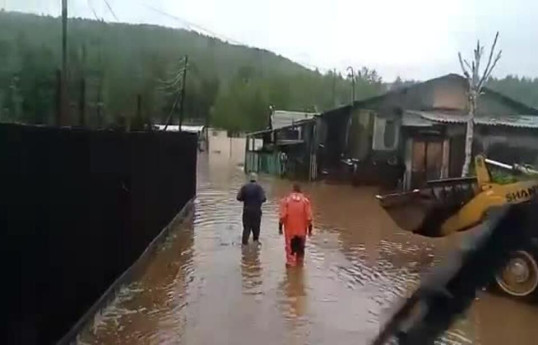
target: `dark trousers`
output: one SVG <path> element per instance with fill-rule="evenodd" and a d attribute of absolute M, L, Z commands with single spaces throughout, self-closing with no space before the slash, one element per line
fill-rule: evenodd
<path fill-rule="evenodd" d="M 297 258 L 303 258 L 305 254 L 305 237 L 295 236 L 290 240 L 291 253 L 292 255 L 296 255 Z"/>
<path fill-rule="evenodd" d="M 242 216 L 243 225 L 242 244 L 246 245 L 248 242 L 250 234 L 252 231 L 254 241 L 258 241 L 259 239 L 261 218 L 262 214 L 261 210 L 254 210 L 244 209 L 243 212 L 243 218 Z"/>

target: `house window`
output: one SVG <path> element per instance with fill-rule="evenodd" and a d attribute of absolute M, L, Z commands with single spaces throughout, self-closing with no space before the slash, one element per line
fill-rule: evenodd
<path fill-rule="evenodd" d="M 384 137 L 384 144 L 385 148 L 392 148 L 395 146 L 396 134 L 396 129 L 395 125 L 394 120 L 388 120 L 385 122 Z"/>
<path fill-rule="evenodd" d="M 388 119 L 376 116 L 374 122 L 374 128 L 372 148 L 377 151 L 392 151 L 396 149 L 398 144 L 399 136 L 399 128 L 396 120 L 392 119 Z"/>

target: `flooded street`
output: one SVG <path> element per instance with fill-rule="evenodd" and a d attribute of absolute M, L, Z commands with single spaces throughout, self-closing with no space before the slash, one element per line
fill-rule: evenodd
<path fill-rule="evenodd" d="M 262 246 L 241 248 L 241 204 L 234 200 L 238 189 L 245 179 L 237 159 L 230 161 L 223 152 L 222 159 L 213 159 L 206 154 L 199 157 L 198 190 L 194 213 L 186 222 L 173 231 L 155 258 L 135 282 L 123 288 L 117 298 L 94 319 L 93 323 L 79 337 L 80 344 L 368 344 L 377 333 L 399 300 L 407 295 L 417 286 L 420 274 L 440 260 L 458 239 L 427 239 L 400 232 L 373 200 L 376 189 L 324 184 L 304 185 L 305 192 L 311 199 L 314 211 L 314 235 L 307 245 L 305 268 L 286 269 L 282 236 L 278 235 L 277 207 L 279 199 L 290 190 L 290 182 L 262 176 L 261 182 L 267 192 L 268 202 L 264 205 L 261 235 Z M 473 307 L 472 311 L 441 339 L 439 344 L 535 344 L 538 337 L 538 307 L 517 303 L 507 298 L 485 293 Z"/>

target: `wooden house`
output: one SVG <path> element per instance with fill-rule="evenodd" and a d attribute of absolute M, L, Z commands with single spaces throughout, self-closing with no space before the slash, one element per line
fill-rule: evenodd
<path fill-rule="evenodd" d="M 449 74 L 441 77 L 389 92 L 385 94 L 325 112 L 320 115 L 321 121 L 317 129 L 319 140 L 317 144 L 317 170 L 328 176 L 347 176 L 356 183 L 378 183 L 394 189 L 398 184 L 403 189 L 421 188 L 427 180 L 460 176 L 464 158 L 464 142 L 467 113 L 467 88 L 465 78 L 455 74 Z M 521 103 L 492 90 L 485 88 L 479 99 L 478 110 L 475 120 L 475 134 L 474 153 L 484 153 L 489 157 L 509 163 L 538 163 L 538 110 Z"/>

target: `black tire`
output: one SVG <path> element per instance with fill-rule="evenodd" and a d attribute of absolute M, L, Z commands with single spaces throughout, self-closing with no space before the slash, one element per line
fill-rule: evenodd
<path fill-rule="evenodd" d="M 495 279 L 495 284 L 499 291 L 504 294 L 519 300 L 531 301 L 536 301 L 538 297 L 538 250 L 535 245 L 525 249 L 516 251 L 511 254 L 511 258 L 507 265 L 496 274 Z"/>

